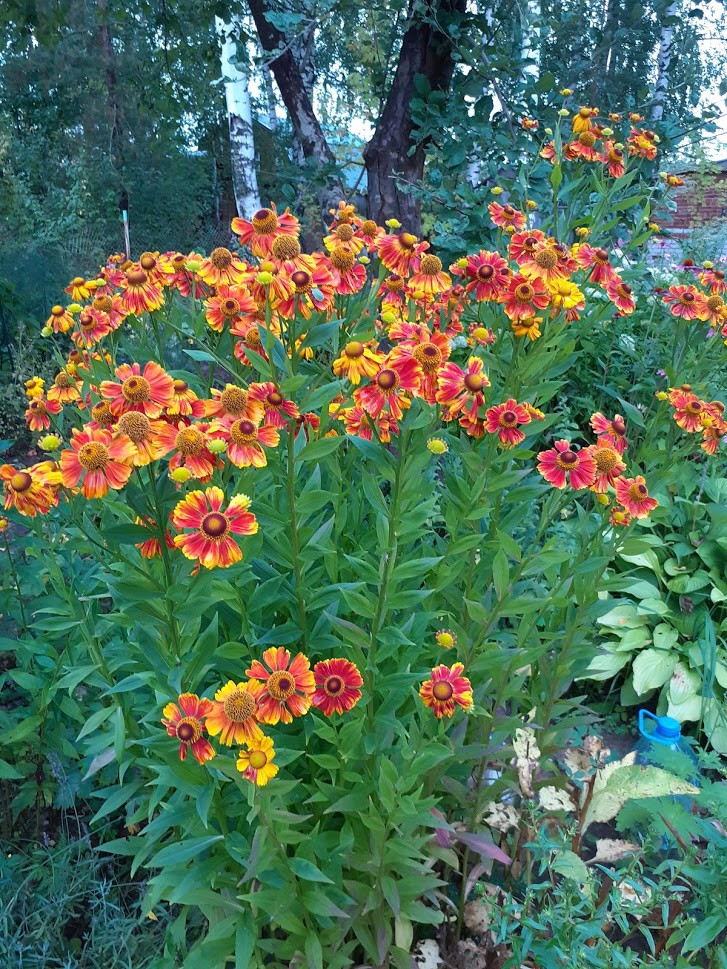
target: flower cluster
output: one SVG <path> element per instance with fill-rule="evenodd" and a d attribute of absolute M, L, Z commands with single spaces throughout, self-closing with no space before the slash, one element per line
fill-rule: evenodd
<path fill-rule="evenodd" d="M 720 443 L 727 433 L 727 423 L 725 419 L 725 405 L 719 400 L 709 401 L 701 400 L 692 390 L 691 385 L 685 384 L 675 388 L 670 388 L 668 392 L 660 392 L 659 396 L 667 400 L 673 409 L 673 417 L 677 425 L 685 431 L 692 434 L 701 433 L 702 437 L 700 448 L 710 455 L 715 455 Z"/>
<path fill-rule="evenodd" d="M 727 292 L 727 284 L 724 271 L 708 263 L 698 277 L 701 288 L 693 283 L 676 283 L 665 290 L 657 289 L 663 303 L 669 306 L 672 315 L 684 321 L 698 320 L 709 324 L 711 333 L 720 333 L 727 340 L 727 304 L 724 297 Z"/>

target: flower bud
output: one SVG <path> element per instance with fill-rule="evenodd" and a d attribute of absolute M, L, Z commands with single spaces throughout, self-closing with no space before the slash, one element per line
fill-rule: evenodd
<path fill-rule="evenodd" d="M 0 516 L 0 532 L 2 532 L 8 527 L 9 523 L 8 519 L 4 517 Z"/>
<path fill-rule="evenodd" d="M 561 89 L 559 93 L 563 96 L 567 97 L 573 94 L 573 90 L 569 88 L 565 88 Z"/>
<path fill-rule="evenodd" d="M 49 434 L 38 440 L 39 447 L 44 451 L 52 451 L 57 449 L 61 445 L 61 440 L 57 435 Z"/>
<path fill-rule="evenodd" d="M 614 133 L 612 128 L 608 127 L 607 127 L 602 130 L 602 134 L 606 137 L 610 137 Z"/>
<path fill-rule="evenodd" d="M 575 234 L 581 238 L 587 238 L 590 234 L 590 229 L 584 226 L 580 227 L 576 227 Z"/>
<path fill-rule="evenodd" d="M 42 337 L 47 337 L 51 335 L 53 331 L 51 327 L 45 326 L 41 329 L 40 333 Z"/>
<path fill-rule="evenodd" d="M 217 455 L 221 454 L 225 451 L 227 446 L 225 440 L 218 438 L 208 441 L 207 447 L 210 453 Z"/>
<path fill-rule="evenodd" d="M 192 476 L 189 470 L 184 467 L 177 467 L 170 475 L 173 481 L 179 484 L 185 484 Z"/>
<path fill-rule="evenodd" d="M 503 193 L 503 188 L 499 186 L 495 186 L 490 190 L 492 194 L 498 196 Z"/>
<path fill-rule="evenodd" d="M 467 268 L 468 262 L 467 258 L 460 258 L 457 262 L 456 264 L 458 268 L 463 269 Z"/>
<path fill-rule="evenodd" d="M 658 400 L 663 401 L 668 399 L 668 394 L 664 391 L 658 391 L 654 394 Z"/>
<path fill-rule="evenodd" d="M 185 263 L 186 270 L 192 273 L 198 273 L 202 267 L 201 261 L 197 259 L 188 259 Z"/>
<path fill-rule="evenodd" d="M 385 224 L 388 228 L 392 229 L 396 229 L 401 228 L 402 225 L 397 219 L 394 218 L 386 220 Z"/>
<path fill-rule="evenodd" d="M 609 497 L 605 494 L 597 494 L 596 499 L 601 505 L 605 506 L 609 505 L 610 501 Z"/>
<path fill-rule="evenodd" d="M 538 207 L 538 203 L 533 200 L 526 200 L 526 205 L 529 210 L 536 210 Z"/>
<path fill-rule="evenodd" d="M 563 108 L 558 110 L 558 115 L 562 118 L 566 118 L 570 116 L 570 112 L 567 109 Z"/>
<path fill-rule="evenodd" d="M 397 322 L 397 315 L 389 311 L 383 312 L 381 317 L 382 321 L 385 325 L 390 326 Z"/>
<path fill-rule="evenodd" d="M 274 277 L 270 272 L 265 271 L 258 273 L 256 278 L 256 282 L 261 285 L 266 286 L 271 284 Z"/>
<path fill-rule="evenodd" d="M 709 270 L 713 269 L 714 268 L 714 264 L 712 261 L 706 260 L 702 264 L 704 269 Z"/>
<path fill-rule="evenodd" d="M 368 265 L 371 261 L 369 257 L 367 256 L 363 256 L 359 257 L 359 263 L 363 265 Z"/>
<path fill-rule="evenodd" d="M 441 455 L 447 452 L 449 448 L 446 442 L 440 438 L 433 437 L 429 439 L 427 443 L 427 447 L 430 452 L 436 455 Z"/>
<path fill-rule="evenodd" d="M 76 314 L 80 312 L 82 308 L 79 303 L 72 303 L 67 307 L 67 311 L 72 314 Z"/>
<path fill-rule="evenodd" d="M 553 134 L 553 129 L 549 127 L 545 127 L 544 130 L 545 134 L 549 136 Z"/>

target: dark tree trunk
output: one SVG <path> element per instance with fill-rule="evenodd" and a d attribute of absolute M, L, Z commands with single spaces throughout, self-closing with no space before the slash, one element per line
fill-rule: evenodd
<path fill-rule="evenodd" d="M 397 218 L 408 232 L 420 233 L 421 215 L 419 201 L 402 191 L 397 184 L 397 175 L 403 183 L 412 184 L 423 177 L 426 143 L 415 141 L 412 102 L 416 95 L 415 79 L 419 76 L 427 80 L 432 91 L 447 91 L 451 84 L 454 68 L 451 39 L 445 31 L 452 18 L 464 14 L 466 0 L 429 0 L 427 9 L 416 14 L 404 36 L 398 63 L 392 85 L 374 135 L 364 151 L 368 185 L 368 216 L 380 223 L 389 218 Z"/>
<path fill-rule="evenodd" d="M 247 0 L 263 50 L 272 55 L 279 51 L 278 55 L 272 58 L 270 65 L 305 158 L 315 160 L 321 167 L 334 164 L 335 160 L 314 111 L 306 83 L 287 39 L 265 16 L 268 8 L 264 0 Z"/>

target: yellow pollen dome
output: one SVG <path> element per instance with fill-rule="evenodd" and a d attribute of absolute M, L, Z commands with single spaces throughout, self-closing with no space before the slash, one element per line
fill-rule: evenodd
<path fill-rule="evenodd" d="M 29 489 L 32 484 L 32 477 L 28 472 L 22 471 L 14 474 L 10 479 L 10 485 L 13 490 L 21 493 Z"/>
<path fill-rule="evenodd" d="M 617 452 L 613 449 L 609 447 L 596 447 L 592 453 L 596 466 L 598 472 L 602 474 L 606 474 L 612 471 L 616 467 L 620 460 Z"/>
<path fill-rule="evenodd" d="M 124 434 L 130 438 L 135 444 L 144 441 L 148 437 L 150 429 L 150 421 L 145 415 L 137 412 L 130 411 L 121 415 L 117 425 L 119 432 Z"/>
<path fill-rule="evenodd" d="M 330 260 L 333 266 L 341 272 L 347 272 L 353 268 L 355 261 L 354 254 L 340 246 L 338 246 L 331 251 Z M 347 226 L 340 226 L 339 229 L 351 228 Z"/>
<path fill-rule="evenodd" d="M 354 235 L 354 230 L 350 224 L 345 223 L 338 226 L 335 233 L 339 240 L 346 242 L 351 240 Z"/>
<path fill-rule="evenodd" d="M 224 713 L 229 720 L 236 723 L 243 723 L 251 718 L 255 712 L 256 706 L 256 702 L 254 696 L 246 690 L 240 690 L 236 689 L 227 696 L 223 703 Z"/>
<path fill-rule="evenodd" d="M 362 235 L 370 238 L 375 236 L 378 228 L 377 223 L 374 221 L 369 219 L 364 221 L 361 227 L 361 231 Z"/>
<path fill-rule="evenodd" d="M 204 447 L 204 436 L 196 427 L 187 427 L 178 432 L 175 443 L 177 449 L 184 455 L 189 456 L 198 454 Z"/>
<path fill-rule="evenodd" d="M 723 299 L 718 295 L 712 295 L 707 298 L 706 303 L 708 308 L 713 312 L 720 312 L 725 305 Z"/>
<path fill-rule="evenodd" d="M 259 330 L 257 326 L 254 326 L 249 329 L 244 339 L 245 344 L 252 349 L 257 349 L 262 348 L 262 342 Z"/>
<path fill-rule="evenodd" d="M 420 267 L 421 273 L 425 275 L 434 276 L 442 271 L 442 261 L 436 256 L 431 254 L 427 254 L 422 257 Z"/>
<path fill-rule="evenodd" d="M 225 412 L 232 415 L 242 414 L 247 407 L 248 399 L 247 393 L 243 390 L 232 385 L 227 385 L 220 397 L 220 404 Z"/>
<path fill-rule="evenodd" d="M 232 262 L 232 253 L 227 248 L 219 247 L 214 249 L 210 255 L 210 261 L 214 267 L 221 270 L 229 267 Z"/>
<path fill-rule="evenodd" d="M 95 298 L 92 305 L 93 309 L 101 312 L 110 313 L 113 308 L 113 301 L 111 297 L 107 295 L 100 295 Z"/>
<path fill-rule="evenodd" d="M 238 314 L 240 309 L 240 306 L 238 301 L 232 297 L 227 297 L 220 302 L 220 311 L 225 318 L 232 318 Z"/>
<path fill-rule="evenodd" d="M 70 375 L 64 371 L 62 371 L 55 377 L 54 382 L 55 386 L 59 389 L 67 389 L 71 387 L 72 383 Z"/>
<path fill-rule="evenodd" d="M 256 282 L 261 285 L 265 286 L 270 284 L 273 280 L 273 274 L 266 270 L 259 273 L 256 277 Z"/>
<path fill-rule="evenodd" d="M 344 352 L 347 357 L 353 358 L 357 358 L 363 355 L 364 351 L 364 345 L 359 341 L 351 341 L 344 347 Z"/>
<path fill-rule="evenodd" d="M 151 270 L 155 268 L 157 264 L 157 260 L 152 253 L 147 252 L 142 254 L 139 261 L 142 268 L 147 271 Z"/>
<path fill-rule="evenodd" d="M 558 256 L 555 250 L 550 247 L 545 247 L 534 254 L 533 259 L 538 266 L 545 269 L 554 269 L 558 262 Z"/>
<path fill-rule="evenodd" d="M 451 649 L 456 645 L 457 639 L 456 635 L 449 630 L 439 630 L 435 636 L 436 641 L 439 646 L 446 649 Z"/>
<path fill-rule="evenodd" d="M 109 460 L 109 452 L 105 445 L 99 442 L 89 442 L 82 445 L 78 452 L 78 458 L 79 462 L 84 469 L 88 471 L 96 471 L 103 470 L 106 466 Z"/>
<path fill-rule="evenodd" d="M 404 232 L 399 234 L 398 238 L 400 243 L 403 248 L 408 249 L 413 249 L 417 241 L 417 237 L 410 233 Z"/>
<path fill-rule="evenodd" d="M 301 247 L 296 237 L 288 235 L 280 235 L 273 241 L 272 250 L 274 257 L 282 261 L 292 260 L 298 257 L 301 252 Z"/>
<path fill-rule="evenodd" d="M 142 376 L 132 376 L 124 381 L 122 385 L 122 393 L 124 397 L 129 403 L 136 404 L 140 403 L 148 399 L 150 394 L 150 386 L 148 381 Z"/>
<path fill-rule="evenodd" d="M 590 131 L 585 131 L 580 133 L 578 139 L 579 143 L 585 147 L 591 148 L 595 146 L 596 140 L 596 136 Z"/>
<path fill-rule="evenodd" d="M 253 216 L 251 221 L 253 227 L 258 234 L 271 234 L 278 226 L 278 220 L 276 214 L 270 209 L 264 208 L 257 211 Z"/>
<path fill-rule="evenodd" d="M 448 452 L 449 448 L 447 443 L 440 438 L 430 438 L 427 443 L 427 447 L 430 452 L 436 455 L 441 455 Z"/>
<path fill-rule="evenodd" d="M 425 374 L 431 374 L 436 373 L 442 361 L 442 354 L 438 347 L 432 343 L 424 343 L 415 347 L 412 353 L 414 359 L 418 362 Z"/>
<path fill-rule="evenodd" d="M 191 472 L 187 468 L 179 467 L 172 472 L 170 476 L 175 483 L 182 484 L 186 483 L 191 477 Z"/>

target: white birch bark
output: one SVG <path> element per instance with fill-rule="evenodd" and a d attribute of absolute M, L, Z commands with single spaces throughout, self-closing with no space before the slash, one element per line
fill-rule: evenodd
<path fill-rule="evenodd" d="M 535 80 L 539 79 L 540 73 L 541 49 L 541 22 L 542 14 L 540 0 L 527 0 L 521 7 L 521 26 L 522 32 L 521 59 L 523 63 L 523 74 Z"/>
<path fill-rule="evenodd" d="M 261 207 L 257 180 L 255 150 L 253 136 L 252 110 L 247 71 L 236 64 L 237 43 L 235 39 L 236 27 L 234 23 L 227 23 L 216 15 L 215 24 L 221 48 L 221 58 L 222 78 L 224 83 L 229 127 L 231 166 L 237 212 L 240 217 L 249 218 Z"/>
<path fill-rule="evenodd" d="M 672 57 L 674 39 L 672 18 L 677 15 L 679 5 L 678 0 L 674 0 L 666 9 L 660 32 L 659 49 L 657 61 L 657 76 L 650 115 L 651 121 L 660 121 L 663 116 L 669 78 L 669 73 Z"/>

